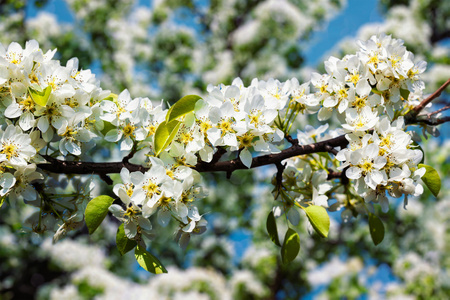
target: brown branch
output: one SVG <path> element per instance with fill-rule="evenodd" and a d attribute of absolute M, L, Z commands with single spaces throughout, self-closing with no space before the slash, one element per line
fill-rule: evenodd
<path fill-rule="evenodd" d="M 37 165 L 40 169 L 54 173 L 69 174 L 84 174 L 99 175 L 103 178 L 107 174 L 116 173 L 120 173 L 121 169 L 125 167 L 132 172 L 137 171 L 145 172 L 149 169 L 139 165 L 133 164 L 125 160 L 121 162 L 105 162 L 101 163 L 91 162 L 83 162 L 65 161 L 53 158 L 49 156 L 42 156 L 50 163 L 44 164 Z M 338 137 L 323 141 L 307 145 L 299 145 L 296 139 L 294 145 L 276 154 L 271 154 L 262 156 L 254 157 L 252 161 L 252 168 L 273 164 L 278 164 L 285 159 L 300 155 L 322 152 L 328 152 L 330 147 L 334 148 L 339 147 L 343 148 L 347 146 L 348 142 L 344 135 Z M 234 171 L 240 169 L 248 169 L 238 158 L 230 161 L 220 161 L 207 163 L 205 162 L 200 162 L 193 168 L 199 172 L 210 172 L 221 171 L 230 174 Z"/>
<path fill-rule="evenodd" d="M 442 108 L 428 114 L 427 117 L 429 118 L 433 115 L 437 114 L 446 110 L 450 109 L 450 105 L 446 105 L 448 106 L 442 107 Z"/>
<path fill-rule="evenodd" d="M 417 123 L 423 123 L 431 126 L 435 126 L 448 122 L 450 122 L 450 116 L 448 116 L 446 117 L 440 118 L 432 120 L 431 118 L 421 119 L 416 120 Z"/>
<path fill-rule="evenodd" d="M 293 145 L 297 143 L 299 142 L 295 140 L 291 137 L 293 136 L 287 135 L 286 134 L 285 139 L 292 145 Z"/>
<path fill-rule="evenodd" d="M 324 152 L 328 152 L 327 146 L 333 147 L 339 147 L 343 148 L 347 146 L 348 142 L 344 135 L 331 139 L 307 145 L 299 145 L 296 139 L 296 144 L 276 154 L 271 154 L 262 156 L 254 157 L 251 164 L 252 168 L 258 167 L 271 164 L 276 164 L 286 159 L 300 155 Z M 231 172 L 240 169 L 248 169 L 239 159 L 234 159 L 234 160 L 218 162 L 214 164 L 201 162 L 193 168 L 200 172 L 211 172 L 218 171 Z"/>
<path fill-rule="evenodd" d="M 325 147 L 328 152 L 331 153 L 336 156 L 338 152 L 337 150 L 332 147 L 328 145 L 325 146 L 327 147 Z"/>
<path fill-rule="evenodd" d="M 226 153 L 226 149 L 221 147 L 220 146 L 216 152 L 215 152 L 211 161 L 211 163 L 215 163 L 219 161 L 222 156 Z"/>
<path fill-rule="evenodd" d="M 44 164 L 38 164 L 40 169 L 54 173 L 71 174 L 87 174 L 98 175 L 109 184 L 113 183 L 106 174 L 119 173 L 122 168 L 126 168 L 132 172 L 137 171 L 145 172 L 149 169 L 139 165 L 130 163 L 129 159 L 135 153 L 132 151 L 129 156 L 125 157 L 122 162 L 106 162 L 102 163 L 65 161 L 53 158 L 49 156 L 43 156 L 50 163 Z M 255 157 L 252 160 L 252 168 L 273 164 L 280 166 L 281 161 L 293 157 L 301 155 L 323 152 L 328 152 L 337 155 L 336 147 L 344 148 L 349 144 L 344 134 L 341 136 L 327 140 L 307 145 L 299 145 L 297 139 L 287 138 L 292 146 L 278 153 Z M 199 172 L 215 172 L 217 171 L 226 172 L 227 176 L 231 176 L 232 172 L 239 169 L 248 169 L 239 158 L 227 161 L 219 161 L 222 156 L 226 151 L 224 148 L 219 148 L 209 163 L 201 161 L 193 168 Z M 429 114 L 426 119 L 418 119 L 417 116 L 424 107 L 439 96 L 450 83 L 450 79 L 444 84 L 438 90 L 425 99 L 405 116 L 407 124 L 422 123 L 433 126 L 445 123 L 450 121 L 450 116 L 432 120 L 431 116 L 449 108 L 445 107 L 435 112 Z M 331 174 L 332 177 L 338 174 Z"/>
<path fill-rule="evenodd" d="M 283 173 L 285 169 L 286 165 L 287 164 L 281 164 L 281 162 L 278 162 L 274 164 L 277 168 L 277 176 L 276 174 L 277 187 L 281 187 L 282 185 Z"/>
<path fill-rule="evenodd" d="M 446 87 L 450 85 L 450 79 L 448 79 L 444 84 L 433 93 L 425 99 L 418 105 L 416 106 L 405 116 L 406 121 L 407 125 L 415 122 L 413 121 L 416 117 L 425 107 L 427 105 L 435 99 L 440 96 L 443 91 L 444 91 Z"/>
<path fill-rule="evenodd" d="M 342 178 L 342 176 L 345 176 L 343 172 L 338 172 L 331 170 L 330 169 L 327 177 L 327 180 L 337 179 L 338 178 Z"/>
<path fill-rule="evenodd" d="M 59 160 L 49 156 L 42 156 L 50 163 L 42 164 L 38 164 L 38 167 L 43 170 L 48 171 L 53 173 L 68 174 L 82 174 L 99 175 L 102 177 L 107 175 L 105 174 L 119 173 L 122 168 L 126 168 L 131 171 L 139 171 L 144 172 L 149 169 L 140 165 L 136 165 L 128 162 L 106 162 L 102 163 L 90 162 L 68 161 Z"/>

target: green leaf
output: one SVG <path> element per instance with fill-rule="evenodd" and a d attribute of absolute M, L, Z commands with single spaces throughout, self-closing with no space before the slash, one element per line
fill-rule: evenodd
<path fill-rule="evenodd" d="M 382 95 L 382 92 L 376 89 L 377 88 L 372 88 L 372 90 L 371 91 L 376 94 Z"/>
<path fill-rule="evenodd" d="M 169 123 L 174 120 L 194 110 L 196 102 L 200 99 L 203 99 L 199 96 L 195 95 L 188 95 L 183 97 L 174 104 L 169 110 L 166 116 L 166 122 Z"/>
<path fill-rule="evenodd" d="M 112 197 L 105 195 L 101 195 L 91 200 L 87 205 L 85 212 L 85 221 L 88 228 L 90 234 L 94 233 L 103 220 L 106 216 L 109 208 L 112 204 L 114 200 Z"/>
<path fill-rule="evenodd" d="M 2 197 L 0 199 L 0 209 L 2 207 L 6 198 L 6 196 Z"/>
<path fill-rule="evenodd" d="M 108 100 L 113 102 L 117 104 L 118 102 L 118 95 L 113 93 L 110 94 L 110 95 L 103 99 L 104 100 Z"/>
<path fill-rule="evenodd" d="M 422 176 L 422 180 L 435 197 L 437 197 L 439 193 L 441 186 L 441 181 L 440 177 L 438 173 L 433 167 L 423 164 L 419 164 L 418 166 L 419 168 L 423 167 L 426 169 L 426 173 Z"/>
<path fill-rule="evenodd" d="M 111 123 L 107 121 L 103 121 L 103 130 L 102 128 L 101 133 L 105 136 L 109 131 L 113 129 L 117 129 L 117 126 L 115 126 Z"/>
<path fill-rule="evenodd" d="M 155 153 L 157 157 L 165 148 L 167 148 L 174 138 L 178 131 L 181 124 L 181 122 L 175 120 L 168 123 L 164 122 L 161 123 L 156 130 L 155 135 Z"/>
<path fill-rule="evenodd" d="M 166 269 L 158 259 L 140 246 L 137 246 L 135 250 L 135 255 L 136 259 L 140 266 L 146 270 L 147 271 L 156 274 L 167 273 Z"/>
<path fill-rule="evenodd" d="M 267 231 L 271 239 L 276 245 L 281 247 L 281 246 L 278 235 L 276 221 L 273 211 L 271 211 L 268 216 L 266 225 Z"/>
<path fill-rule="evenodd" d="M 325 207 L 312 205 L 305 208 L 304 209 L 309 220 L 312 226 L 319 235 L 324 238 L 328 236 L 329 229 L 330 225 L 330 220 L 326 210 Z"/>
<path fill-rule="evenodd" d="M 39 91 L 33 88 L 29 87 L 28 90 L 31 97 L 35 103 L 43 107 L 45 107 L 51 94 L 52 90 L 51 86 L 47 86 L 46 88 L 41 91 Z"/>
<path fill-rule="evenodd" d="M 296 231 L 288 227 L 281 250 L 282 261 L 284 265 L 294 260 L 298 254 L 298 253 L 300 249 L 300 240 L 299 236 Z"/>
<path fill-rule="evenodd" d="M 119 251 L 122 256 L 136 247 L 137 243 L 135 240 L 131 240 L 126 237 L 124 229 L 124 224 L 122 223 L 119 227 L 117 231 L 116 238 L 116 244 Z"/>
<path fill-rule="evenodd" d="M 383 241 L 385 232 L 384 226 L 380 218 L 377 216 L 371 213 L 369 213 L 369 226 L 370 234 L 374 244 L 377 245 Z"/>
<path fill-rule="evenodd" d="M 406 100 L 408 99 L 410 92 L 409 90 L 401 89 L 400 88 L 400 93 L 402 97 Z"/>

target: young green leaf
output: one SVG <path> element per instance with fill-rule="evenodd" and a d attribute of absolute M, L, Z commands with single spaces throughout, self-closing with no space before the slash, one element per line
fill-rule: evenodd
<path fill-rule="evenodd" d="M 47 103 L 49 98 L 52 91 L 52 87 L 51 86 L 47 86 L 46 88 L 41 91 L 39 91 L 30 87 L 28 89 L 30 95 L 34 102 L 39 105 L 43 107 L 45 107 Z"/>
<path fill-rule="evenodd" d="M 422 180 L 432 193 L 435 197 L 437 197 L 439 193 L 441 186 L 441 180 L 439 175 L 437 171 L 432 167 L 427 165 L 421 164 L 418 165 L 419 168 L 423 167 L 426 169 L 426 173 L 422 176 Z"/>
<path fill-rule="evenodd" d="M 195 95 L 188 95 L 183 97 L 174 104 L 169 110 L 166 116 L 166 123 L 169 123 L 174 120 L 188 113 L 193 111 L 196 103 L 202 97 Z"/>
<path fill-rule="evenodd" d="M 380 218 L 377 216 L 371 213 L 369 213 L 369 226 L 370 234 L 374 244 L 377 245 L 383 241 L 385 232 L 384 226 Z"/>
<path fill-rule="evenodd" d="M 147 271 L 156 274 L 167 273 L 166 269 L 158 259 L 140 246 L 137 246 L 135 250 L 135 257 L 140 266 L 146 270 Z"/>
<path fill-rule="evenodd" d="M 294 260 L 298 254 L 298 253 L 300 249 L 300 240 L 299 236 L 296 231 L 290 228 L 289 227 L 285 235 L 284 241 L 281 250 L 282 261 L 284 265 Z"/>
<path fill-rule="evenodd" d="M 135 240 L 131 240 L 126 237 L 123 224 L 121 224 L 118 229 L 117 231 L 116 238 L 116 244 L 119 251 L 122 256 L 136 247 L 137 243 Z"/>
<path fill-rule="evenodd" d="M 103 220 L 106 216 L 109 208 L 112 204 L 114 200 L 112 197 L 105 195 L 101 195 L 91 200 L 88 204 L 85 211 L 85 221 L 88 228 L 90 234 L 94 233 Z"/>
<path fill-rule="evenodd" d="M 373 89 L 371 90 L 373 93 L 381 95 L 382 93 L 382 92 L 375 88 L 371 88 Z"/>
<path fill-rule="evenodd" d="M 154 143 L 155 149 L 155 153 L 157 156 L 166 148 L 167 148 L 174 138 L 178 131 L 181 124 L 181 122 L 175 120 L 168 123 L 164 122 L 161 123 L 156 130 L 155 135 L 155 139 Z"/>
<path fill-rule="evenodd" d="M 268 234 L 271 239 L 276 245 L 281 247 L 277 230 L 276 219 L 275 219 L 273 211 L 271 211 L 268 216 L 266 226 Z"/>
<path fill-rule="evenodd" d="M 117 94 L 112 93 L 107 97 L 102 100 L 108 100 L 113 102 L 117 104 L 118 96 Z"/>
<path fill-rule="evenodd" d="M 400 93 L 402 97 L 406 100 L 409 98 L 410 91 L 406 89 L 400 89 Z"/>
<path fill-rule="evenodd" d="M 328 236 L 329 229 L 330 225 L 330 221 L 329 217 L 325 208 L 321 206 L 310 205 L 304 209 L 309 220 L 312 226 L 319 235 L 324 238 Z"/>

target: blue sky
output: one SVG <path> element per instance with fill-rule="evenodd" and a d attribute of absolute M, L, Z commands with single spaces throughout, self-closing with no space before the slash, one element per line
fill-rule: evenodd
<path fill-rule="evenodd" d="M 308 48 L 305 48 L 306 64 L 310 66 L 316 66 L 324 55 L 336 45 L 339 41 L 348 36 L 354 36 L 362 25 L 369 23 L 380 22 L 384 19 L 379 12 L 377 0 L 348 0 L 347 6 L 337 15 L 321 30 L 314 33 L 311 40 L 307 42 Z"/>
<path fill-rule="evenodd" d="M 339 41 L 348 36 L 354 36 L 357 32 L 360 26 L 368 23 L 379 22 L 383 20 L 378 8 L 378 0 L 347 0 L 347 6 L 321 29 L 316 32 L 312 35 L 312 39 L 305 43 L 306 47 L 304 52 L 307 66 L 316 66 L 325 54 L 335 46 Z M 58 21 L 62 22 L 71 23 L 74 19 L 64 0 L 49 0 L 44 9 L 44 10 L 57 16 Z M 39 12 L 30 4 L 27 11 L 27 17 L 34 17 Z M 139 1 L 140 4 L 147 2 L 150 3 L 153 1 Z M 32 0 L 31 3 L 36 2 Z"/>

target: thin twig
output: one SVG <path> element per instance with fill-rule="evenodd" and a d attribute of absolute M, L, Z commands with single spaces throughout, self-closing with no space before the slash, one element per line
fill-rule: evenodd
<path fill-rule="evenodd" d="M 431 126 L 435 126 L 448 122 L 450 122 L 450 116 L 445 117 L 441 118 L 440 118 L 433 120 L 430 118 L 424 119 L 420 119 L 416 120 L 416 123 L 423 123 Z"/>
<path fill-rule="evenodd" d="M 327 180 L 335 179 L 340 178 L 344 175 L 343 174 L 342 172 L 338 172 L 330 170 L 329 169 L 328 177 L 327 175 Z"/>
<path fill-rule="evenodd" d="M 450 83 L 450 79 L 448 79 L 444 84 L 433 93 L 425 99 L 418 105 L 413 108 L 408 114 L 406 117 L 408 118 L 406 119 L 413 119 L 432 101 L 441 95 L 441 94 Z"/>
<path fill-rule="evenodd" d="M 286 135 L 285 138 L 291 145 L 294 145 L 296 141 L 296 140 L 293 139 L 292 136 L 288 135 Z"/>
<path fill-rule="evenodd" d="M 281 186 L 282 182 L 282 176 L 286 166 L 286 164 L 281 164 L 281 162 L 274 163 L 277 168 L 277 174 L 276 176 L 277 186 Z"/>
<path fill-rule="evenodd" d="M 336 156 L 338 152 L 337 150 L 332 147 L 328 145 L 326 145 L 325 148 L 327 151 L 327 152 L 331 153 Z"/>
<path fill-rule="evenodd" d="M 432 115 L 437 114 L 446 110 L 450 109 L 450 105 L 448 105 L 444 107 L 428 114 L 427 116 L 429 119 Z"/>

